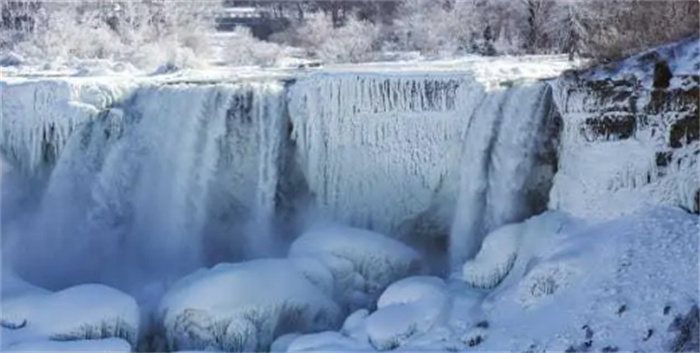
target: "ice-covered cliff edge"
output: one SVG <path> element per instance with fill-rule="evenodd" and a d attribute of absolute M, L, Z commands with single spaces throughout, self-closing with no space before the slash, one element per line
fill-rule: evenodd
<path fill-rule="evenodd" d="M 697 213 L 700 209 L 700 200 L 698 155 L 700 151 L 699 130 L 700 45 L 696 37 L 685 41 L 638 55 L 620 63 L 578 74 L 565 75 L 555 83 L 555 101 L 562 116 L 563 127 L 559 152 L 559 170 L 555 178 L 550 200 L 550 208 L 589 218 L 612 218 L 654 205 L 673 205 Z"/>

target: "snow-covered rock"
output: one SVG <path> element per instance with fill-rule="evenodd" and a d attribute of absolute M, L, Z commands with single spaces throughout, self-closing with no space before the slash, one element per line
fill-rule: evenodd
<path fill-rule="evenodd" d="M 421 314 L 416 306 L 405 304 L 393 304 L 380 309 L 368 317 L 366 327 L 370 343 L 378 350 L 383 351 L 395 349 L 417 334 L 424 333 L 424 323 L 419 319 Z"/>
<path fill-rule="evenodd" d="M 229 351 L 254 351 L 267 350 L 276 337 L 291 332 L 311 332 L 339 326 L 340 311 L 337 305 L 320 289 L 315 286 L 288 260 L 265 259 L 233 264 L 221 264 L 209 269 L 200 270 L 180 280 L 170 289 L 161 302 L 160 313 L 168 347 L 172 349 L 215 349 Z"/>
<path fill-rule="evenodd" d="M 519 244 L 519 235 L 522 226 L 519 224 L 511 224 L 500 228 L 491 233 L 487 236 L 482 244 L 481 248 L 474 259 L 467 261 L 463 266 L 462 271 L 464 280 L 471 285 L 477 288 L 489 289 L 498 285 L 513 267 L 517 256 Z"/>
<path fill-rule="evenodd" d="M 445 283 L 441 278 L 430 276 L 416 276 L 406 278 L 398 281 L 392 284 L 383 292 L 378 301 L 377 305 L 378 309 L 394 304 L 409 304 L 420 303 L 425 301 L 444 302 L 447 298 L 447 287 Z"/>
<path fill-rule="evenodd" d="M 28 342 L 48 340 L 65 341 L 73 341 L 110 338 L 119 338 L 132 345 L 136 344 L 139 332 L 139 309 L 135 300 L 126 294 L 106 286 L 97 284 L 83 284 L 53 293 L 42 290 L 35 290 L 17 295 L 15 288 L 8 288 L 14 293 L 5 298 L 3 289 L 2 311 L 3 339 L 2 345 L 11 349 L 16 345 Z"/>
<path fill-rule="evenodd" d="M 563 76 L 554 82 L 554 98 L 562 119 L 561 143 L 559 153 L 559 166 L 550 195 L 549 208 L 568 212 L 575 216 L 608 220 L 656 205 L 679 206 L 696 213 L 700 212 L 700 175 L 698 161 L 700 150 L 700 121 L 698 97 L 700 90 L 700 45 L 696 37 L 685 41 L 650 51 L 613 65 Z"/>
<path fill-rule="evenodd" d="M 289 345 L 287 352 L 309 352 L 313 351 L 324 352 L 365 352 L 374 350 L 368 343 L 359 342 L 343 335 L 337 332 L 329 331 L 324 332 L 300 336 Z"/>
<path fill-rule="evenodd" d="M 347 317 L 344 322 L 342 328 L 340 332 L 345 336 L 350 337 L 357 339 L 366 339 L 366 327 L 365 329 L 366 319 L 370 314 L 367 309 L 359 309 Z"/>
<path fill-rule="evenodd" d="M 131 345 L 127 341 L 116 338 L 108 338 L 104 339 L 83 340 L 73 341 L 57 341 L 51 340 L 22 342 L 2 350 L 4 352 L 122 352 L 126 353 L 132 351 Z"/>
<path fill-rule="evenodd" d="M 410 339 L 427 333 L 438 324 L 443 324 L 449 315 L 450 305 L 450 299 L 444 281 L 436 277 L 419 276 L 403 279 L 389 286 L 379 299 L 378 310 L 370 315 L 366 320 L 366 329 L 369 340 L 377 350 L 389 350 L 400 346 Z"/>
<path fill-rule="evenodd" d="M 351 309 L 362 307 L 371 306 L 385 288 L 391 283 L 402 278 L 420 273 L 423 265 L 419 254 L 414 250 L 398 241 L 378 233 L 361 229 L 333 225 L 313 228 L 295 240 L 290 249 L 289 255 L 292 259 L 299 258 L 314 258 L 321 262 L 330 272 L 334 281 L 333 287 L 334 298 L 344 305 L 348 305 Z M 319 268 L 309 277 L 320 278 L 311 282 L 322 281 L 321 276 L 327 279 L 327 275 Z"/>

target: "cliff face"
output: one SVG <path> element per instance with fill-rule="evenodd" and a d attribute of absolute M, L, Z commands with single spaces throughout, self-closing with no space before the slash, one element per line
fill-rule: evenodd
<path fill-rule="evenodd" d="M 700 194 L 698 178 L 698 155 L 700 151 L 698 98 L 700 91 L 698 44 L 696 39 L 679 43 L 634 57 L 613 67 L 598 69 L 583 73 L 565 75 L 554 83 L 555 101 L 562 116 L 563 127 L 560 151 L 559 168 L 550 197 L 550 208 L 566 211 L 578 216 L 600 218 L 611 218 L 653 205 L 667 205 L 678 206 L 697 214 L 700 208 Z"/>

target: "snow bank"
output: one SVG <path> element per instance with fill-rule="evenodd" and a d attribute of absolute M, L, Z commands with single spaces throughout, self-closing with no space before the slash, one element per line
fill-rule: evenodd
<path fill-rule="evenodd" d="M 178 281 L 163 298 L 160 308 L 160 315 L 169 349 L 215 349 L 227 351 L 254 351 L 267 350 L 276 337 L 286 333 L 315 331 L 339 325 L 340 310 L 334 302 L 310 282 L 288 260 L 273 260 L 269 259 L 232 264 L 221 264 L 206 270 L 200 270 Z"/>
<path fill-rule="evenodd" d="M 502 224 L 521 220 L 531 215 L 531 203 L 544 210 L 548 189 L 547 180 L 552 173 L 541 172 L 539 159 L 544 132 L 551 105 L 548 85 L 530 80 L 530 74 L 510 66 L 510 77 L 497 70 L 487 70 L 481 62 L 464 63 L 464 70 L 417 72 L 406 69 L 401 72 L 365 72 L 359 67 L 343 72 L 317 72 L 297 81 L 289 90 L 289 113 L 293 125 L 292 138 L 296 145 L 300 166 L 320 213 L 343 223 L 406 237 L 416 236 L 419 230 L 405 225 L 430 212 L 427 222 L 435 225 L 429 233 L 442 235 L 451 231 L 456 264 L 474 255 L 484 234 Z M 452 218 L 456 208 L 460 217 Z M 543 200 L 536 200 L 538 193 Z"/>
<path fill-rule="evenodd" d="M 371 231 L 334 225 L 316 227 L 303 234 L 291 246 L 289 255 L 292 259 L 299 258 L 315 258 L 327 268 L 332 275 L 334 296 L 339 303 L 349 306 L 350 309 L 371 306 L 383 290 L 391 283 L 399 279 L 422 272 L 422 264 L 420 256 L 416 251 L 398 241 Z"/>
<path fill-rule="evenodd" d="M 700 280 L 697 269 L 700 226 L 698 217 L 674 208 L 657 208 L 597 225 L 590 225 L 577 222 L 563 222 L 560 228 L 550 228 L 549 235 L 541 231 L 532 233 L 545 223 L 547 216 L 536 218 L 527 222 L 518 262 L 505 281 L 485 299 L 483 309 L 490 322 L 487 336 L 477 349 L 486 351 L 534 349 L 552 351 L 587 349 L 597 351 L 616 349 L 622 351 L 668 351 L 679 334 L 671 329 L 675 319 L 686 315 L 692 307 L 698 305 L 698 284 Z M 547 238 L 544 242 L 536 238 Z"/>
<path fill-rule="evenodd" d="M 84 284 L 53 293 L 40 289 L 18 292 L 17 287 L 3 288 L 2 313 L 3 335 L 3 346 L 13 350 L 18 343 L 22 347 L 40 347 L 34 345 L 46 340 L 63 341 L 76 341 L 109 338 L 119 338 L 132 345 L 137 342 L 139 331 L 139 309 L 135 300 L 128 295 L 103 285 L 93 284 Z M 69 343 L 64 347 L 72 347 Z"/>
<path fill-rule="evenodd" d="M 466 125 L 471 102 L 466 101 L 471 91 L 479 92 L 481 88 L 464 72 L 427 74 L 383 72 L 371 73 L 313 73 L 297 81 L 290 89 L 290 117 L 293 124 L 292 139 L 296 142 L 301 168 L 314 195 L 317 208 L 339 222 L 391 234 L 403 221 L 415 217 L 433 204 L 438 205 L 453 203 L 459 176 L 457 166 L 461 152 L 460 136 Z"/>

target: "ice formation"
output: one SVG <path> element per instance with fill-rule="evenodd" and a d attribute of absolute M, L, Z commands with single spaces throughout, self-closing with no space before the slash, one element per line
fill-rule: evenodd
<path fill-rule="evenodd" d="M 294 260 L 314 258 L 323 265 L 331 275 L 325 277 L 333 280 L 333 297 L 350 310 L 360 307 L 371 306 L 387 286 L 393 282 L 402 278 L 420 273 L 423 269 L 420 255 L 414 250 L 398 241 L 378 233 L 366 230 L 334 225 L 321 225 L 313 228 L 302 235 L 292 244 L 288 254 Z M 323 269 L 318 268 L 314 271 L 305 271 L 313 282 L 320 282 Z"/>
<path fill-rule="evenodd" d="M 311 283 L 287 260 L 265 259 L 233 264 L 220 264 L 211 269 L 202 269 L 178 281 L 167 293 L 161 303 L 159 315 L 166 336 L 167 346 L 170 350 L 187 349 L 211 349 L 240 352 L 268 350 L 276 337 L 293 332 L 312 332 L 327 328 L 337 327 L 340 321 L 340 309 L 332 299 Z"/>
<path fill-rule="evenodd" d="M 514 87 L 492 87 L 476 80 L 472 75 L 426 75 L 347 74 L 343 75 L 318 75 L 298 81 L 290 90 L 290 117 L 294 125 L 293 135 L 305 175 L 318 207 L 335 218 L 357 226 L 368 227 L 393 234 L 401 224 L 433 206 L 438 207 L 437 216 L 449 219 L 456 213 L 451 247 L 455 263 L 474 255 L 484 234 L 503 223 L 521 220 L 532 212 L 529 188 L 537 184 L 537 154 L 541 146 L 542 133 L 550 108 L 549 88 L 543 83 L 511 83 Z"/>
<path fill-rule="evenodd" d="M 529 85 L 517 85 L 513 88 L 498 90 L 487 95 L 478 106 L 470 119 L 464 142 L 460 192 L 451 233 L 450 252 L 453 266 L 458 266 L 476 254 L 485 235 L 501 225 L 522 220 L 538 209 L 544 209 L 544 205 L 538 204 L 536 187 L 542 187 L 540 179 L 544 169 L 554 167 L 538 162 L 551 107 L 551 93 L 545 83 L 536 83 Z M 547 192 L 545 187 L 539 193 Z"/>
<path fill-rule="evenodd" d="M 99 279 L 106 275 L 116 281 L 126 264 L 148 269 L 162 276 L 183 274 L 205 263 L 247 253 L 262 256 L 273 249 L 273 223 L 279 157 L 284 127 L 282 84 L 276 81 L 233 84 L 146 84 L 136 85 L 119 100 L 116 93 L 106 94 L 101 87 L 54 81 L 46 84 L 37 82 L 8 85 L 7 90 L 11 99 L 3 100 L 3 132 L 13 136 L 2 140 L 3 155 L 19 161 L 20 169 L 36 169 L 38 164 L 52 169 L 31 225 L 18 226 L 22 234 L 6 240 L 9 244 L 17 243 L 11 255 L 18 264 L 18 270 L 33 278 L 53 285 L 80 280 Z M 77 115 L 71 110 L 45 105 L 59 101 L 71 106 L 92 103 L 91 114 Z M 21 258 L 39 258 L 47 264 L 24 263 Z M 78 257 L 84 260 L 79 263 L 70 260 Z M 5 229 L 13 225 L 2 222 Z M 60 245 L 62 252 L 52 251 Z"/>
<path fill-rule="evenodd" d="M 321 72 L 287 78 L 270 75 L 236 81 L 176 78 L 66 78 L 42 80 L 13 78 L 2 83 L 3 138 L 0 143 L 4 164 L 11 165 L 19 181 L 31 174 L 39 175 L 29 189 L 38 194 L 31 207 L 3 202 L 3 216 L 21 209 L 26 213 L 2 224 L 16 269 L 30 280 L 54 287 L 107 278 L 120 288 L 138 279 L 121 277 L 123 265 L 151 269 L 142 277 L 176 277 L 203 265 L 282 253 L 300 229 L 280 222 L 293 223 L 307 215 L 374 230 L 395 237 L 412 237 L 423 224 L 406 227 L 419 219 L 435 226 L 421 236 L 438 244 L 452 230 L 451 249 L 456 266 L 475 254 L 485 233 L 501 224 L 521 220 L 539 208 L 531 205 L 533 192 L 546 196 L 547 190 L 538 186 L 541 171 L 539 134 L 549 112 L 550 93 L 547 84 L 528 81 L 518 82 L 477 70 L 473 63 L 463 70 L 410 71 L 369 69 L 365 72 Z M 39 258 L 46 263 L 24 263 L 25 258 Z M 308 210 L 303 206 L 308 198 L 311 202 Z M 61 245 L 63 252 L 50 251 Z"/>
<path fill-rule="evenodd" d="M 446 295 L 447 287 L 444 281 L 440 277 L 426 276 L 413 276 L 394 282 L 383 292 L 378 301 L 377 306 L 380 310 L 383 307 L 394 304 L 407 304 L 419 302 L 423 300 L 427 300 L 442 301 L 447 299 Z"/>

